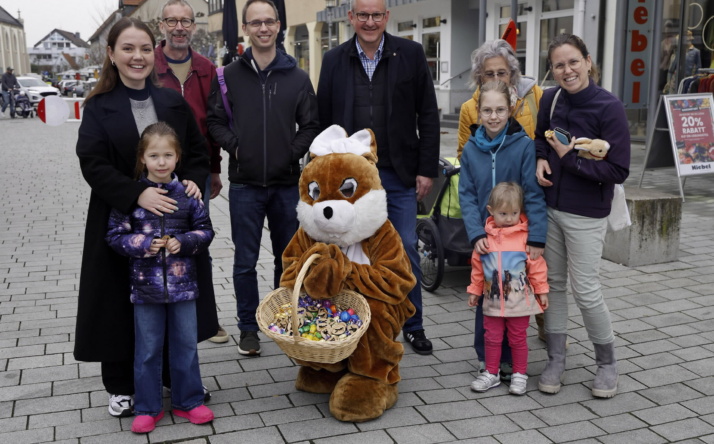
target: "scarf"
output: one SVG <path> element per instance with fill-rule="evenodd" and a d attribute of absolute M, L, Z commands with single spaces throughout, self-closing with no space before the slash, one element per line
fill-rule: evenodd
<path fill-rule="evenodd" d="M 481 125 L 477 130 L 475 134 L 476 142 L 477 147 L 484 152 L 493 150 L 502 144 L 505 138 L 509 125 L 509 123 L 507 123 L 503 130 L 499 133 L 498 133 L 496 137 L 492 139 L 487 135 L 484 125 Z"/>

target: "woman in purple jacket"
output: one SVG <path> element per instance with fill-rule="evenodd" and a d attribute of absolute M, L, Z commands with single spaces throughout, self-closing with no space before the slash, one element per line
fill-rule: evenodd
<path fill-rule="evenodd" d="M 164 414 L 162 407 L 162 354 L 165 336 L 168 338 L 169 364 L 172 383 L 171 400 L 174 415 L 189 419 L 192 423 L 200 424 L 213 420 L 213 413 L 204 405 L 204 393 L 200 375 L 197 348 L 197 322 L 195 301 L 199 296 L 195 256 L 206 251 L 214 236 L 210 219 L 202 201 L 188 196 L 185 187 L 174 173 L 181 154 L 181 146 L 176 132 L 166 123 L 158 122 L 148 126 L 143 132 L 137 151 L 136 175 L 145 185 L 166 190 L 166 195 L 177 202 L 178 210 L 159 216 L 138 205 L 127 215 L 114 208 L 110 214 L 106 241 L 118 254 L 129 257 L 131 290 L 130 297 L 134 307 L 135 349 L 134 356 L 135 416 L 131 431 L 138 433 L 149 433 Z"/>
<path fill-rule="evenodd" d="M 580 309 L 589 338 L 593 343 L 598 367 L 592 387 L 592 396 L 606 398 L 616 396 L 618 375 L 614 347 L 614 337 L 609 311 L 603 298 L 599 276 L 599 267 L 608 216 L 610 212 L 615 184 L 622 184 L 629 174 L 630 154 L 630 139 L 624 107 L 619 99 L 596 84 L 596 68 L 583 41 L 575 35 L 562 34 L 556 37 L 549 45 L 548 58 L 555 79 L 559 86 L 546 91 L 541 99 L 535 139 L 537 163 L 536 176 L 545 193 L 548 215 L 548 231 L 544 256 L 549 268 L 550 308 L 545 313 L 545 326 L 549 362 L 539 378 L 538 389 L 544 393 L 558 393 L 565 368 L 565 351 L 568 317 L 566 291 L 566 281 L 569 276 L 575 301 Z M 573 141 L 566 145 L 545 133 L 558 127 L 567 130 L 574 138 L 585 137 L 609 141 L 610 149 L 605 160 L 590 160 L 577 156 Z"/>

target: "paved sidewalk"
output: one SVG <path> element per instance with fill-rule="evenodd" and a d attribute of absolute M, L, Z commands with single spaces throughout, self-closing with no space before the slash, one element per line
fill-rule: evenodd
<path fill-rule="evenodd" d="M 80 173 L 74 149 L 78 124 L 72 122 L 57 128 L 47 127 L 36 119 L 0 119 L 0 176 L 3 180 L 0 253 L 0 443 L 60 442 L 65 443 L 178 442 L 201 443 L 435 443 L 448 442 L 489 443 L 660 443 L 669 442 L 714 443 L 714 175 L 687 179 L 679 258 L 671 263 L 630 268 L 606 261 L 602 262 L 602 281 L 616 332 L 620 374 L 619 394 L 611 400 L 593 400 L 589 388 L 595 370 L 592 346 L 587 339 L 578 310 L 572 304 L 566 381 L 559 395 L 543 395 L 535 388 L 547 354 L 532 327 L 529 332 L 530 357 L 528 391 L 522 398 L 509 395 L 504 385 L 479 395 L 468 390 L 475 375 L 475 354 L 472 348 L 473 310 L 466 306 L 468 268 L 447 267 L 445 282 L 435 293 L 425 293 L 425 324 L 435 349 L 433 356 L 418 356 L 408 348 L 402 364 L 399 403 L 376 421 L 357 424 L 334 421 L 327 407 L 328 396 L 297 392 L 293 386 L 297 369 L 275 344 L 264 339 L 262 357 L 250 358 L 238 355 L 235 301 L 231 279 L 233 246 L 230 240 L 227 189 L 212 202 L 211 213 L 217 235 L 212 245 L 215 287 L 221 323 L 233 337 L 227 345 L 200 344 L 201 375 L 214 396 L 210 404 L 217 417 L 211 425 L 197 426 L 168 414 L 149 436 L 130 433 L 131 417 L 120 420 L 109 417 L 98 364 L 75 362 L 72 355 L 79 269 L 89 190 Z M 674 169 L 646 173 L 644 186 L 678 195 Z M 270 292 L 272 258 L 265 247 L 259 266 L 262 295 Z M 644 150 L 635 147 L 630 184 L 638 184 Z M 442 155 L 455 153 L 455 130 L 443 134 Z M 107 326 L 122 335 L 122 325 Z"/>

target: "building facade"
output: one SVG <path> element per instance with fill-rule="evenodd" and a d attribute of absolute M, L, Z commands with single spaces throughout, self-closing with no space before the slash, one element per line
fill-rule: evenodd
<path fill-rule="evenodd" d="M 19 15 L 17 19 L 12 16 L 4 9 L 0 6 L 0 69 L 3 73 L 7 67 L 13 67 L 16 75 L 26 74 L 30 72 L 30 63 L 27 51 L 26 39 L 23 22 Z"/>
<path fill-rule="evenodd" d="M 31 64 L 37 66 L 40 71 L 46 71 L 56 73 L 67 70 L 77 70 L 85 65 L 85 58 L 89 45 L 86 41 L 82 40 L 80 34 L 58 29 L 54 29 L 35 44 L 29 51 L 30 60 Z"/>

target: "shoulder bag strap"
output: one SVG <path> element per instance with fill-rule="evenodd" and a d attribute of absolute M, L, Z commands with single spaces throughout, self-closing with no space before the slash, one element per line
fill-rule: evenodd
<path fill-rule="evenodd" d="M 225 82 L 224 73 L 224 67 L 218 67 L 216 70 L 217 75 L 217 79 L 220 87 L 221 95 L 225 111 L 228 117 L 229 126 L 232 130 L 233 124 L 232 111 L 229 105 L 227 97 L 227 86 Z"/>

